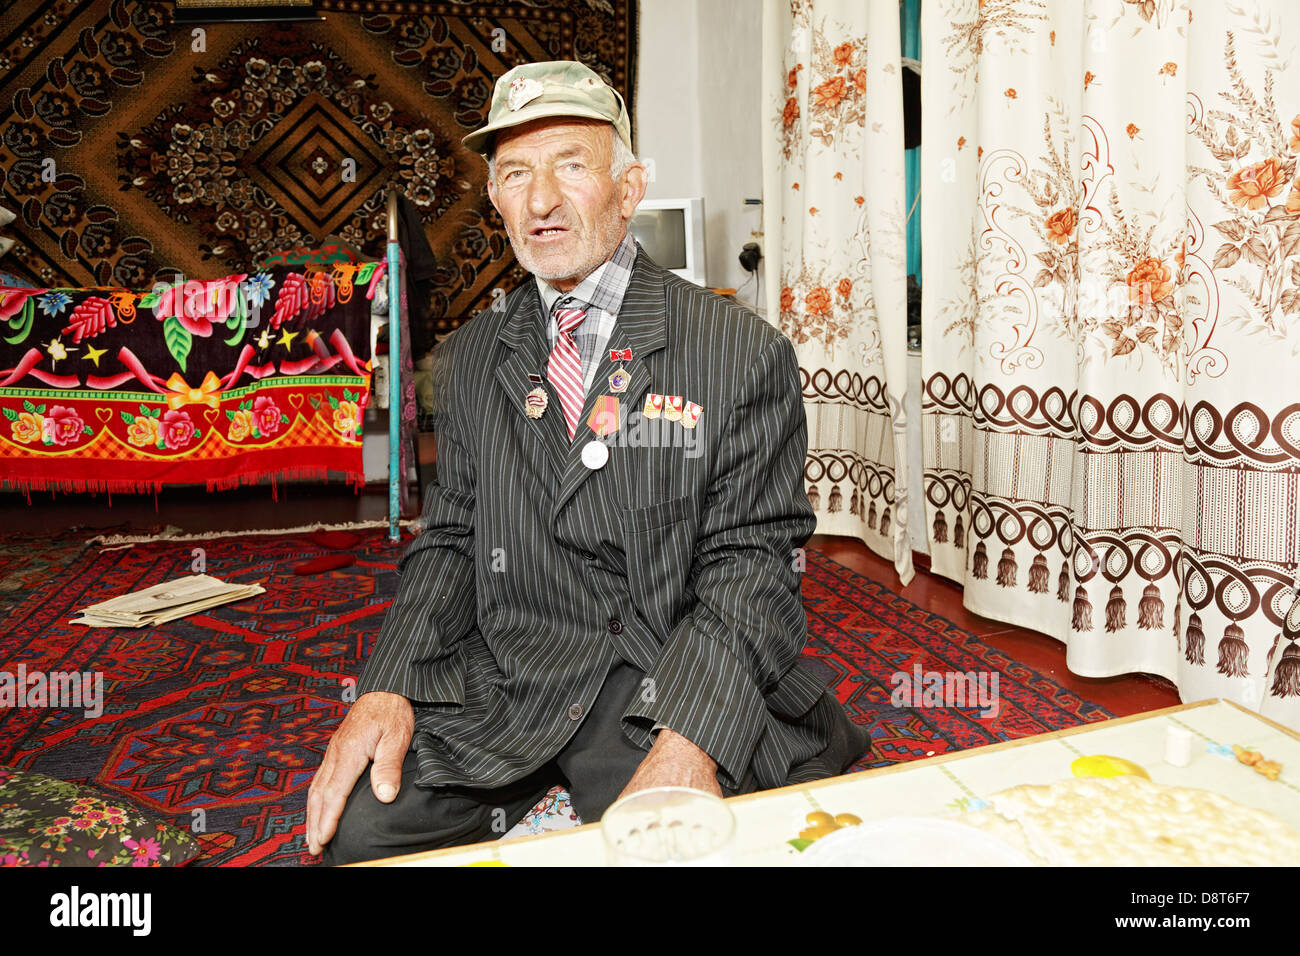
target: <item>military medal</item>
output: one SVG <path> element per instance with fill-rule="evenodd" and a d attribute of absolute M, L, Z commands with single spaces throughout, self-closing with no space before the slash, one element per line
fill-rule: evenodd
<path fill-rule="evenodd" d="M 602 437 L 615 433 L 619 428 L 619 398 L 609 395 L 602 395 L 597 398 L 592 411 L 587 420 L 587 425 L 597 436 Z"/>
<path fill-rule="evenodd" d="M 648 394 L 643 408 L 643 416 L 648 419 L 657 419 L 660 415 L 664 401 L 664 396 L 657 394 Z"/>
<path fill-rule="evenodd" d="M 521 76 L 514 79 L 511 83 L 508 91 L 507 100 L 508 109 L 513 112 L 521 108 L 525 105 L 543 94 L 544 88 L 538 80 Z"/>
<path fill-rule="evenodd" d="M 667 396 L 664 403 L 663 417 L 667 420 L 672 421 L 680 421 L 682 417 L 683 398 L 680 396 Z"/>
<path fill-rule="evenodd" d="M 624 362 L 632 360 L 632 351 L 629 347 L 628 349 L 609 349 L 610 362 Z"/>
<path fill-rule="evenodd" d="M 547 408 L 548 398 L 546 391 L 539 387 L 530 391 L 525 398 L 524 409 L 526 416 L 532 419 L 539 419 Z"/>
<path fill-rule="evenodd" d="M 702 412 L 702 406 L 696 403 L 687 401 L 682 412 L 681 423 L 684 428 L 690 429 L 695 427 Z"/>
<path fill-rule="evenodd" d="M 528 373 L 527 377 L 530 383 L 537 385 L 542 382 L 542 378 L 540 374 L 534 373 Z"/>
<path fill-rule="evenodd" d="M 609 374 L 608 380 L 609 390 L 614 393 L 624 393 L 628 387 L 630 380 L 630 376 L 626 369 L 621 365 Z"/>
<path fill-rule="evenodd" d="M 609 449 L 605 443 L 597 439 L 593 439 L 584 446 L 581 455 L 582 462 L 589 470 L 598 470 L 605 465 L 609 457 Z"/>

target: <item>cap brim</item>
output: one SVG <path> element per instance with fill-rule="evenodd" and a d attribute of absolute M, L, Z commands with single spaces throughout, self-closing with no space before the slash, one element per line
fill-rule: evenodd
<path fill-rule="evenodd" d="M 510 113 L 507 117 L 476 130 L 463 138 L 462 143 L 465 147 L 486 157 L 491 150 L 493 139 L 498 132 L 544 118 L 587 118 L 609 123 L 614 126 L 626 143 L 628 139 L 617 123 L 595 110 L 579 106 L 567 106 L 554 103 L 544 103 L 533 105 L 526 105 Z M 630 150 L 632 144 L 627 143 Z"/>

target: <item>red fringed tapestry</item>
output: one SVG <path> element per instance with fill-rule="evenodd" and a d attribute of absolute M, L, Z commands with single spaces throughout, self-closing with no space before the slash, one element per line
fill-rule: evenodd
<path fill-rule="evenodd" d="M 214 490 L 269 478 L 323 478 L 334 472 L 359 485 L 363 480 L 360 427 L 370 385 L 370 302 L 386 271 L 383 263 L 336 263 L 327 271 L 287 265 L 258 273 L 157 286 L 146 293 L 116 288 L 62 289 L 0 288 L 0 480 L 9 488 L 145 492 L 175 483 L 201 483 Z"/>

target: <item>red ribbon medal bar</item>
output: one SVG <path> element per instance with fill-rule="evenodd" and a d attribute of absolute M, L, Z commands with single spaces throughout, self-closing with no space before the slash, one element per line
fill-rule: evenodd
<path fill-rule="evenodd" d="M 589 428 L 599 437 L 604 437 L 619 431 L 619 400 L 616 396 L 608 395 L 602 395 L 597 398 L 592 411 L 587 421 Z"/>

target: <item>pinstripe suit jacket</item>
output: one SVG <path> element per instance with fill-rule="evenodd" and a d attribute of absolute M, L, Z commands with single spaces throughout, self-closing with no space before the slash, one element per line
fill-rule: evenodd
<path fill-rule="evenodd" d="M 621 720 L 628 739 L 649 750 L 656 720 L 683 734 L 717 761 L 721 783 L 734 790 L 764 788 L 838 773 L 865 748 L 866 738 L 814 677 L 794 666 L 807 634 L 793 552 L 816 526 L 802 483 L 807 437 L 796 358 L 788 339 L 751 312 L 658 268 L 641 250 L 608 347 L 632 350 L 629 387 L 620 395 L 625 437 L 632 434 L 647 392 L 678 395 L 703 406 L 693 447 L 647 447 L 648 421 L 638 447 L 613 442 L 607 464 L 595 472 L 582 465 L 581 450 L 594 436 L 584 423 L 570 444 L 558 400 L 548 382 L 549 408 L 538 420 L 525 416 L 525 398 L 548 359 L 541 299 L 531 280 L 451 335 L 437 348 L 438 476 L 426 493 L 425 528 L 402 559 L 400 586 L 357 690 L 399 693 L 414 702 L 421 785 L 497 786 L 523 776 L 555 756 L 574 732 L 614 663 L 625 660 L 647 675 Z M 583 424 L 615 365 L 604 353 L 587 397 Z M 659 436 L 686 435 L 680 424 L 659 421 Z"/>

